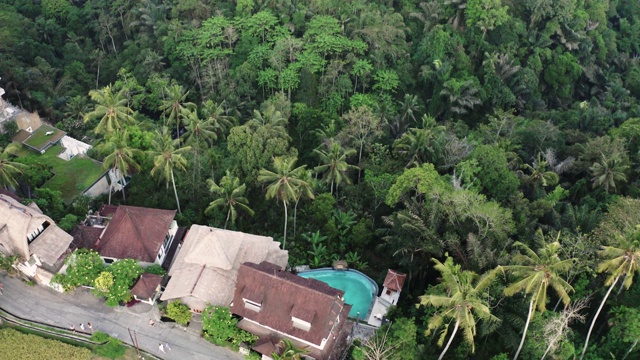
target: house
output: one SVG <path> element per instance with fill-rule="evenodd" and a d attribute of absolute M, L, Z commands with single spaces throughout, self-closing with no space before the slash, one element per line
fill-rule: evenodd
<path fill-rule="evenodd" d="M 245 262 L 257 262 L 268 261 L 282 267 L 286 266 L 288 261 L 288 252 L 279 248 L 280 243 L 268 237 L 198 225 L 192 225 L 185 237 L 184 242 L 174 262 L 169 271 L 170 279 L 161 297 L 162 301 L 179 300 L 195 312 L 201 312 L 208 304 L 216 306 L 229 306 L 233 299 L 233 293 L 239 268 Z"/>
<path fill-rule="evenodd" d="M 398 301 L 407 275 L 403 273 L 390 269 L 389 268 L 383 284 L 383 289 L 380 295 L 376 299 L 367 323 L 370 325 L 377 327 L 381 326 L 388 311 L 389 307 L 396 305 Z"/>
<path fill-rule="evenodd" d="M 151 274 L 147 273 L 143 273 L 138 280 L 131 290 L 131 294 L 133 295 L 136 300 L 152 305 L 154 304 L 160 293 L 163 276 L 159 275 Z"/>
<path fill-rule="evenodd" d="M 303 278 L 283 270 L 280 266 L 267 262 L 258 264 L 247 262 L 240 267 L 230 312 L 243 317 L 237 326 L 260 337 L 253 349 L 263 354 L 263 359 L 270 358 L 277 343 L 284 338 L 291 340 L 298 348 L 305 348 L 308 352 L 307 356 L 320 360 L 339 359 L 352 325 L 347 319 L 351 306 L 344 302 L 344 291 L 333 288 L 323 282 L 309 278 Z"/>
<path fill-rule="evenodd" d="M 50 285 L 51 278 L 62 267 L 65 256 L 68 252 L 69 246 L 74 238 L 58 227 L 52 219 L 42 213 L 35 203 L 24 205 L 7 195 L 0 194 L 0 252 L 8 256 L 18 255 L 20 259 L 17 269 L 36 281 L 45 285 Z"/>
<path fill-rule="evenodd" d="M 123 205 L 117 206 L 103 205 L 96 214 L 90 214 L 85 220 L 84 224 L 76 227 L 73 232 L 75 247 L 92 249 L 98 252 L 107 264 L 122 259 L 135 259 L 144 267 L 153 264 L 166 265 L 171 262 L 173 245 L 179 242 L 182 233 L 174 219 L 176 210 L 165 210 Z"/>

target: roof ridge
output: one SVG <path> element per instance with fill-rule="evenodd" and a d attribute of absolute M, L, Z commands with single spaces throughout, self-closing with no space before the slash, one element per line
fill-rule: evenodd
<path fill-rule="evenodd" d="M 138 223 L 131 218 L 129 211 L 129 207 L 126 207 L 125 211 L 126 211 L 127 218 L 129 218 L 132 223 L 138 241 L 142 246 L 149 257 L 153 259 L 158 255 L 154 254 L 148 247 L 142 236 L 141 231 L 138 226 Z"/>

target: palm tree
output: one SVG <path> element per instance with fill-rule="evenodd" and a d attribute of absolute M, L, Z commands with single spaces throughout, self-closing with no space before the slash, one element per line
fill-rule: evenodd
<path fill-rule="evenodd" d="M 434 143 L 437 138 L 446 128 L 436 124 L 436 119 L 428 115 L 423 115 L 421 122 L 421 127 L 417 128 L 411 128 L 399 139 L 394 142 L 394 148 L 396 152 L 409 158 L 409 160 L 406 166 L 416 165 L 420 165 L 433 159 L 434 151 Z"/>
<path fill-rule="evenodd" d="M 135 119 L 130 115 L 134 112 L 126 105 L 128 100 L 124 94 L 125 88 L 116 93 L 113 92 L 112 87 L 109 85 L 104 88 L 99 90 L 91 90 L 89 94 L 91 98 L 96 104 L 94 110 L 84 115 L 84 123 L 96 118 L 100 118 L 100 121 L 94 131 L 97 134 L 108 134 L 122 129 L 127 124 L 133 123 Z"/>
<path fill-rule="evenodd" d="M 236 124 L 236 119 L 232 116 L 228 115 L 226 110 L 224 107 L 224 101 L 219 104 L 216 103 L 211 100 L 209 100 L 203 104 L 202 110 L 204 117 L 210 120 L 212 125 L 216 132 L 220 134 L 224 134 L 225 133 Z"/>
<path fill-rule="evenodd" d="M 318 149 L 314 149 L 314 153 L 316 153 L 320 160 L 321 164 L 313 169 L 318 173 L 323 173 L 323 177 L 324 181 L 330 184 L 330 190 L 333 195 L 334 183 L 335 185 L 337 194 L 337 187 L 343 182 L 350 184 L 351 181 L 347 175 L 348 170 L 358 168 L 355 166 L 347 163 L 347 158 L 357 153 L 355 149 L 344 149 L 339 142 L 332 140 L 326 145 L 327 150 Z"/>
<path fill-rule="evenodd" d="M 133 148 L 128 145 L 130 141 L 128 131 L 126 130 L 116 132 L 106 140 L 107 141 L 98 147 L 98 148 L 101 153 L 106 155 L 103 162 L 104 169 L 112 169 L 114 176 L 118 172 L 123 179 L 129 175 L 132 170 L 139 171 L 141 166 L 134 160 L 134 156 L 142 156 L 143 152 L 138 149 Z M 111 182 L 109 192 L 109 204 L 111 204 L 111 196 L 115 179 L 111 179 Z M 123 183 L 123 198 L 126 202 L 125 188 Z"/>
<path fill-rule="evenodd" d="M 315 186 L 317 180 L 313 178 L 313 174 L 311 170 L 305 170 L 300 173 L 299 177 L 302 182 L 301 183 L 297 190 L 298 190 L 295 198 L 294 213 L 294 239 L 296 235 L 297 215 L 297 208 L 300 200 L 304 197 L 304 198 L 313 200 L 315 198 L 313 189 Z"/>
<path fill-rule="evenodd" d="M 284 234 L 283 249 L 286 249 L 287 223 L 288 218 L 287 209 L 287 204 L 294 199 L 300 190 L 299 189 L 305 182 L 300 179 L 301 175 L 306 170 L 306 165 L 295 168 L 297 157 L 288 158 L 274 157 L 273 164 L 274 172 L 265 169 L 261 169 L 257 180 L 262 183 L 268 183 L 266 195 L 267 199 L 274 198 L 283 202 L 285 213 Z"/>
<path fill-rule="evenodd" d="M 604 246 L 598 254 L 604 259 L 598 266 L 597 270 L 599 273 L 606 272 L 609 274 L 605 282 L 605 286 L 610 286 L 598 309 L 591 323 L 580 359 L 584 358 L 588 345 L 590 336 L 597 319 L 613 288 L 615 287 L 619 280 L 623 279 L 623 286 L 628 290 L 633 281 L 634 274 L 639 271 L 640 253 L 640 224 L 635 231 L 631 232 L 624 237 L 617 233 L 618 246 Z"/>
<path fill-rule="evenodd" d="M 474 343 L 477 319 L 495 322 L 500 320 L 492 314 L 488 304 L 483 298 L 483 292 L 491 284 L 497 272 L 494 270 L 480 277 L 472 271 L 462 271 L 460 265 L 455 265 L 452 258 L 448 256 L 443 264 L 438 259 L 433 259 L 435 269 L 442 274 L 440 286 L 444 288 L 446 294 L 440 295 L 424 295 L 419 297 L 420 301 L 419 305 L 429 305 L 442 309 L 430 318 L 428 324 L 427 335 L 443 326 L 445 321 L 455 321 L 453 330 L 445 347 L 440 355 L 438 360 L 442 360 L 460 327 L 464 333 L 465 340 L 471 347 L 473 353 L 475 349 Z M 438 345 L 442 346 L 447 335 L 449 322 L 445 327 L 438 341 Z"/>
<path fill-rule="evenodd" d="M 181 213 L 180 205 L 175 183 L 174 173 L 174 169 L 185 171 L 187 162 L 183 154 L 191 150 L 190 146 L 180 147 L 176 148 L 178 140 L 173 141 L 169 135 L 167 129 L 164 127 L 162 133 L 158 132 L 153 144 L 153 150 L 148 153 L 153 159 L 154 166 L 151 171 L 152 176 L 157 174 L 168 186 L 169 180 L 173 184 L 174 194 L 175 194 L 178 212 Z"/>
<path fill-rule="evenodd" d="M 240 180 L 238 177 L 234 176 L 227 170 L 226 175 L 222 177 L 219 185 L 215 183 L 213 179 L 207 179 L 207 184 L 211 193 L 218 197 L 212 202 L 211 202 L 205 211 L 205 214 L 208 214 L 215 208 L 221 207 L 228 208 L 227 216 L 225 222 L 224 229 L 226 229 L 229 218 L 234 225 L 237 217 L 237 208 L 252 216 L 254 215 L 254 211 L 248 206 L 249 202 L 247 198 L 243 196 L 247 188 L 245 184 L 240 184 Z"/>
<path fill-rule="evenodd" d="M 16 175 L 21 173 L 29 167 L 24 164 L 11 161 L 10 146 L 9 146 L 0 153 L 0 187 L 7 189 L 12 188 L 16 189 L 18 185 L 15 179 Z"/>
<path fill-rule="evenodd" d="M 254 109 L 254 114 L 252 119 L 247 122 L 247 125 L 252 128 L 268 127 L 273 135 L 274 137 L 289 138 L 286 128 L 287 123 L 288 123 L 287 119 L 283 117 L 280 111 L 277 111 L 273 105 L 270 105 L 267 109 L 262 112 Z"/>
<path fill-rule="evenodd" d="M 199 117 L 196 110 L 193 111 L 186 109 L 185 112 L 184 122 L 186 126 L 187 131 L 185 132 L 186 144 L 190 145 L 194 149 L 193 156 L 193 182 L 192 187 L 194 196 L 197 196 L 198 192 L 197 190 L 201 182 L 201 171 L 200 156 L 203 145 L 207 145 L 211 146 L 218 137 L 213 123 L 213 119 L 209 118 L 204 120 Z"/>
<path fill-rule="evenodd" d="M 299 348 L 289 339 L 281 339 L 275 347 L 275 351 L 271 354 L 271 358 L 275 360 L 299 360 L 308 353 L 307 347 Z"/>
<path fill-rule="evenodd" d="M 184 91 L 181 85 L 174 85 L 164 89 L 167 95 L 162 102 L 160 109 L 164 114 L 168 116 L 168 123 L 174 122 L 176 125 L 176 139 L 180 140 L 180 123 L 186 114 L 185 110 L 194 110 L 197 106 L 193 103 L 185 101 L 189 93 Z"/>
<path fill-rule="evenodd" d="M 528 314 L 522 338 L 514 358 L 517 359 L 524 343 L 529 325 L 536 307 L 540 312 L 546 311 L 547 289 L 551 285 L 566 307 L 570 301 L 569 292 L 573 291 L 571 285 L 561 277 L 559 273 L 565 273 L 569 270 L 576 259 L 569 259 L 563 260 L 558 256 L 561 246 L 558 241 L 560 234 L 554 243 L 546 244 L 541 229 L 535 233 L 541 248 L 534 252 L 529 246 L 518 241 L 513 245 L 525 253 L 519 253 L 513 257 L 514 265 L 504 267 L 518 279 L 504 290 L 505 295 L 512 296 L 522 291 L 530 297 Z"/>
<path fill-rule="evenodd" d="M 540 186 L 544 187 L 556 185 L 559 180 L 559 176 L 553 169 L 549 170 L 546 169 L 550 167 L 550 163 L 542 156 L 542 153 L 538 153 L 537 158 L 533 161 L 532 165 L 524 164 L 522 167 L 531 173 L 525 177 L 525 181 L 529 183 L 533 184 L 534 187 Z"/>
<path fill-rule="evenodd" d="M 450 106 L 449 110 L 454 113 L 460 115 L 466 114 L 476 106 L 482 104 L 482 100 L 477 96 L 480 88 L 470 80 L 467 80 L 460 83 L 452 79 L 452 80 L 445 82 L 443 90 L 441 90 L 440 95 L 446 98 L 449 102 Z"/>
<path fill-rule="evenodd" d="M 621 158 L 622 157 L 615 155 L 607 158 L 603 153 L 600 162 L 595 162 L 590 168 L 592 176 L 593 189 L 602 185 L 608 194 L 610 188 L 612 188 L 614 192 L 617 190 L 616 183 L 621 182 L 627 182 L 626 172 L 629 167 Z"/>

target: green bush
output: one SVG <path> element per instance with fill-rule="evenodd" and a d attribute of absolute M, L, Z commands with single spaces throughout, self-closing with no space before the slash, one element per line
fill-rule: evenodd
<path fill-rule="evenodd" d="M 203 312 L 203 333 L 205 338 L 211 342 L 219 346 L 226 346 L 237 350 L 240 344 L 245 343 L 251 344 L 258 338 L 248 332 L 236 327 L 238 320 L 234 318 L 228 308 L 222 307 L 208 306 Z"/>
<path fill-rule="evenodd" d="M 99 331 L 97 331 L 93 333 L 91 337 L 91 340 L 101 343 L 108 340 L 111 337 L 107 334 Z"/>
<path fill-rule="evenodd" d="M 166 270 L 161 266 L 157 264 L 153 264 L 144 269 L 145 274 L 146 273 L 164 276 L 166 274 Z"/>
<path fill-rule="evenodd" d="M 166 310 L 166 316 L 174 320 L 179 324 L 183 325 L 187 325 L 191 319 L 192 315 L 188 306 L 183 304 L 179 301 L 173 301 L 168 304 Z"/>
<path fill-rule="evenodd" d="M 105 268 L 104 262 L 98 253 L 92 250 L 80 249 L 66 259 L 68 266 L 65 274 L 56 274 L 51 281 L 62 285 L 65 291 L 70 291 L 82 285 L 89 286 L 93 286 L 94 281 Z"/>
<path fill-rule="evenodd" d="M 13 329 L 2 329 L 0 332 L 0 358 L 5 359 L 37 360 L 41 359 L 62 360 L 85 360 L 89 358 L 92 353 L 88 349 L 67 344 L 61 342 L 56 340 L 47 339 L 36 335 L 29 334 L 25 334 Z"/>
<path fill-rule="evenodd" d="M 108 336 L 107 344 L 96 347 L 95 353 L 101 356 L 113 359 L 119 358 L 123 356 L 126 351 L 126 347 L 122 344 L 120 340 Z"/>

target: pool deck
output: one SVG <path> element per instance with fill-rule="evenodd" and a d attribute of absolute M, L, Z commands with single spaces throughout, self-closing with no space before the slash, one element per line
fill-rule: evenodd
<path fill-rule="evenodd" d="M 379 327 L 382 325 L 382 321 L 383 317 L 387 314 L 388 309 L 391 305 L 389 302 L 377 296 L 376 295 L 374 304 L 368 316 L 367 323 L 372 326 Z"/>

